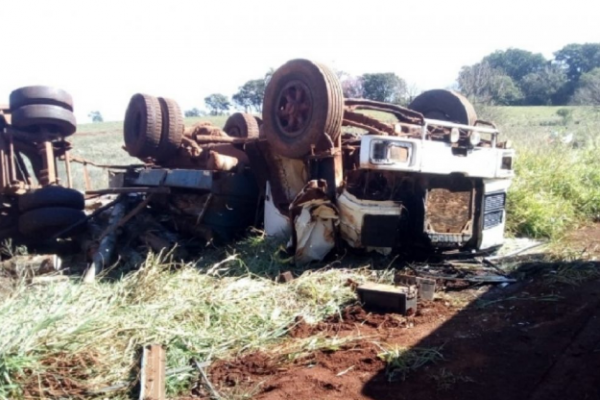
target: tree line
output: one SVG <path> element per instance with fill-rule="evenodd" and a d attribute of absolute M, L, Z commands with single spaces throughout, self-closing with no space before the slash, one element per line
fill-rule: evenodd
<path fill-rule="evenodd" d="M 366 73 L 357 77 L 342 71 L 335 71 L 340 80 L 345 98 L 363 98 L 395 104 L 407 104 L 417 93 L 414 86 L 408 86 L 406 82 L 394 73 Z M 223 94 L 215 93 L 204 98 L 205 105 L 211 115 L 220 115 L 226 113 L 233 107 L 248 112 L 262 112 L 262 106 L 265 89 L 274 70 L 270 69 L 263 78 L 251 80 L 239 87 L 237 92 L 230 99 Z M 186 117 L 202 116 L 202 110 L 195 108 L 185 112 Z"/>
<path fill-rule="evenodd" d="M 479 62 L 473 65 L 462 67 L 457 80 L 459 90 L 468 97 L 485 104 L 506 105 L 563 105 L 567 104 L 600 105 L 600 43 L 587 43 L 585 44 L 570 44 L 555 52 L 553 59 L 546 59 L 542 54 L 514 48 L 496 51 L 486 56 Z"/>
<path fill-rule="evenodd" d="M 479 62 L 473 65 L 463 67 L 459 72 L 456 84 L 458 90 L 477 103 L 500 105 L 560 105 L 571 104 L 600 105 L 600 43 L 587 43 L 585 44 L 570 44 L 555 52 L 553 59 L 546 59 L 542 54 L 514 48 L 496 51 L 486 56 Z M 340 80 L 345 98 L 362 98 L 402 105 L 407 105 L 419 92 L 414 85 L 410 85 L 403 79 L 392 72 L 382 73 L 367 73 L 357 76 L 341 71 L 335 71 Z M 263 77 L 246 81 L 231 98 L 219 93 L 211 94 L 203 100 L 211 115 L 218 115 L 226 113 L 233 107 L 246 112 L 261 112 L 263 98 L 266 86 L 274 70 L 270 69 Z M 185 117 L 201 116 L 203 112 L 197 108 L 185 111 Z"/>

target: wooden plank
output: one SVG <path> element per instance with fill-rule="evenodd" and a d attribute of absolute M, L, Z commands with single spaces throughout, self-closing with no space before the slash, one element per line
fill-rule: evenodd
<path fill-rule="evenodd" d="M 144 347 L 142 358 L 140 387 L 141 385 L 139 400 L 166 400 L 166 353 L 163 347 L 157 344 L 153 344 Z"/>

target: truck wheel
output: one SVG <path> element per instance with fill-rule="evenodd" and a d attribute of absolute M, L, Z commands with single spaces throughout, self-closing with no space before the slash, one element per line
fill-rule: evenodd
<path fill-rule="evenodd" d="M 61 89 L 44 86 L 29 86 L 14 90 L 10 95 L 9 99 L 10 103 L 10 107 L 13 111 L 21 107 L 31 105 L 52 105 L 64 108 L 70 111 L 73 111 L 73 101 L 71 95 Z"/>
<path fill-rule="evenodd" d="M 255 138 L 259 136 L 259 125 L 255 117 L 249 114 L 243 113 L 233 113 L 227 120 L 223 129 L 229 136 L 239 138 Z"/>
<path fill-rule="evenodd" d="M 274 150 L 281 155 L 290 158 L 301 158 L 310 153 L 312 148 L 327 139 L 326 133 L 334 144 L 341 132 L 344 102 L 342 89 L 338 79 L 327 67 L 302 59 L 296 59 L 288 62 L 278 69 L 273 75 L 265 91 L 263 110 L 264 123 L 263 127 L 267 139 Z"/>
<path fill-rule="evenodd" d="M 148 95 L 140 94 L 135 94 L 131 99 L 127 109 L 124 124 L 124 136 L 125 146 L 130 155 L 143 159 L 150 157 L 155 158 L 159 154 L 158 150 L 161 138 L 162 124 L 162 114 L 160 104 L 157 98 Z"/>
<path fill-rule="evenodd" d="M 29 211 L 21 215 L 19 219 L 19 231 L 26 236 L 38 236 L 44 239 L 55 234 L 86 218 L 83 211 L 70 208 L 58 207 L 50 207 L 48 208 L 41 208 Z M 65 233 L 65 237 L 79 233 L 85 228 L 84 223 L 76 228 L 69 232 Z"/>
<path fill-rule="evenodd" d="M 85 205 L 84 195 L 76 190 L 59 186 L 47 186 L 42 188 L 28 192 L 19 196 L 18 201 L 19 210 L 22 212 L 26 212 L 35 209 L 49 207 L 59 207 L 70 208 L 78 210 L 83 210 Z"/>
<path fill-rule="evenodd" d="M 161 137 L 159 145 L 159 151 L 157 156 L 158 160 L 166 160 L 173 156 L 177 151 L 181 144 L 183 136 L 184 126 L 183 116 L 178 103 L 171 99 L 159 97 L 158 100 L 160 104 L 162 116 L 162 122 Z"/>
<path fill-rule="evenodd" d="M 409 104 L 408 108 L 420 112 L 426 118 L 434 119 L 469 125 L 473 125 L 477 120 L 477 115 L 471 103 L 462 95 L 454 91 L 437 89 L 424 92 L 418 96 Z"/>
<path fill-rule="evenodd" d="M 59 106 L 53 105 L 26 105 L 14 110 L 11 117 L 11 124 L 16 128 L 33 133 L 39 133 L 43 127 L 47 129 L 51 132 L 59 134 L 63 136 L 68 136 L 76 132 L 76 120 L 74 115 L 71 111 Z"/>

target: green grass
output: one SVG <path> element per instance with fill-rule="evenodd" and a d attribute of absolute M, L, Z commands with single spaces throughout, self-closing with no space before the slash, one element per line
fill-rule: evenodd
<path fill-rule="evenodd" d="M 572 107 L 572 119 L 566 121 L 555 113 L 560 108 L 548 107 L 515 107 L 496 110 L 501 116 L 499 123 L 505 137 L 512 141 L 517 151 L 515 166 L 516 176 L 509 192 L 507 210 L 508 215 L 507 220 L 509 230 L 515 234 L 540 238 L 558 239 L 569 229 L 583 223 L 598 219 L 600 215 L 600 170 L 597 166 L 600 159 L 600 110 L 588 107 Z M 562 135 L 573 134 L 573 143 L 551 142 L 553 132 Z"/>
<path fill-rule="evenodd" d="M 277 262 L 269 253 L 254 261 L 255 267 L 246 265 L 246 247 L 269 246 L 256 240 L 252 243 L 242 242 L 240 255 L 216 267 L 210 261 L 210 253 L 197 263 L 185 264 L 151 254 L 139 269 L 119 279 L 105 279 L 96 284 L 86 285 L 74 279 L 42 286 L 31 286 L 21 281 L 0 306 L 0 399 L 17 399 L 27 395 L 37 397 L 91 398 L 94 391 L 123 382 L 127 382 L 127 389 L 134 385 L 138 362 L 138 351 L 144 344 L 159 343 L 167 347 L 167 369 L 189 366 L 192 357 L 201 361 L 230 356 L 245 351 L 259 350 L 278 343 L 299 315 L 309 322 L 316 321 L 339 311 L 341 305 L 355 299 L 355 294 L 346 283 L 349 278 L 359 282 L 365 281 L 365 273 L 360 271 L 338 270 L 307 272 L 286 285 L 245 271 L 254 268 L 262 261 L 266 266 Z M 189 388 L 191 372 L 169 377 L 167 382 L 169 393 L 173 394 Z M 287 351 L 290 355 L 334 345 L 334 342 L 306 342 Z M 110 398 L 127 398 L 126 391 L 121 391 Z"/>
<path fill-rule="evenodd" d="M 390 382 L 399 380 L 404 381 L 410 373 L 412 373 L 427 365 L 443 359 L 441 348 L 409 348 L 396 347 L 383 350 L 378 356 L 381 359 L 386 363 L 385 375 Z"/>

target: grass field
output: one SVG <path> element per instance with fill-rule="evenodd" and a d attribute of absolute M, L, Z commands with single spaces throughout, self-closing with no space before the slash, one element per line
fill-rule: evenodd
<path fill-rule="evenodd" d="M 268 242 L 260 234 L 222 249 L 207 249 L 194 263 L 182 263 L 165 256 L 150 255 L 139 269 L 119 279 L 105 279 L 93 285 L 84 285 L 76 278 L 43 286 L 31 286 L 23 278 L 0 303 L 0 399 L 37 398 L 81 399 L 88 398 L 131 398 L 130 389 L 135 386 L 139 347 L 149 343 L 162 343 L 168 351 L 167 368 L 172 370 L 190 365 L 190 360 L 208 361 L 252 350 L 276 351 L 292 358 L 319 348 L 336 348 L 339 339 L 314 338 L 284 341 L 288 328 L 299 314 L 310 322 L 335 313 L 355 295 L 347 281 L 391 280 L 389 271 L 374 272 L 360 267 L 369 265 L 369 260 L 351 266 L 343 259 L 335 266 L 308 271 L 294 270 L 299 278 L 286 285 L 275 284 L 272 279 L 277 271 L 294 268 L 278 256 L 279 243 Z M 598 217 L 600 204 L 600 110 L 588 108 L 569 108 L 570 112 L 561 117 L 553 106 L 526 108 L 491 108 L 481 110 L 481 117 L 495 120 L 517 150 L 516 178 L 510 192 L 508 222 L 512 233 L 559 239 L 567 229 Z M 102 163 L 120 164 L 136 162 L 122 150 L 121 122 L 82 125 L 73 139 L 74 154 Z M 186 369 L 168 376 L 169 394 L 183 392 L 193 384 L 196 373 Z M 573 133 L 576 145 L 549 141 L 554 131 L 562 135 Z M 107 184 L 102 170 L 93 174 L 96 188 Z M 117 385 L 116 391 L 105 393 L 101 389 Z M 218 117 L 213 123 L 222 126 L 225 117 Z M 238 398 L 250 398 L 250 394 L 241 393 Z M 196 120 L 187 119 L 185 124 L 192 125 Z"/>

